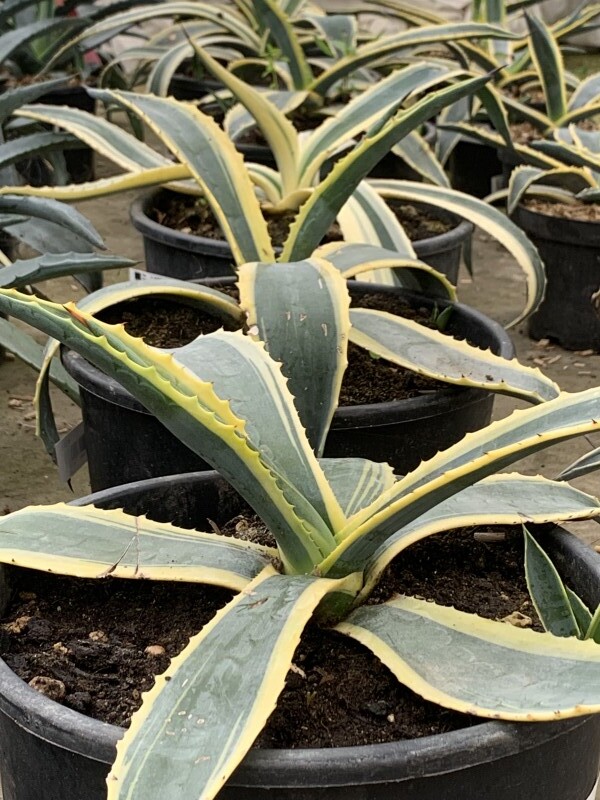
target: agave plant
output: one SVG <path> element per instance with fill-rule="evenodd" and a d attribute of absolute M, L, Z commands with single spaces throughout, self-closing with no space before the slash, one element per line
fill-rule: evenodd
<path fill-rule="evenodd" d="M 397 182 L 369 183 L 362 180 L 397 141 L 411 159 L 412 132 L 447 103 L 476 91 L 485 92 L 486 77 L 468 78 L 435 64 L 412 65 L 385 78 L 303 139 L 291 123 L 269 98 L 231 75 L 205 52 L 198 55 L 238 97 L 255 119 L 276 158 L 278 171 L 259 165 L 245 164 L 225 132 L 193 106 L 173 100 L 123 92 L 93 91 L 107 103 L 116 103 L 144 120 L 179 162 L 174 163 L 108 122 L 72 109 L 33 106 L 20 110 L 18 115 L 61 126 L 126 169 L 128 174 L 76 187 L 18 188 L 9 191 L 68 200 L 82 199 L 138 187 L 161 184 L 206 198 L 238 264 L 256 260 L 275 260 L 275 251 L 263 212 L 292 220 L 280 257 L 284 261 L 300 259 L 313 252 L 336 218 L 347 241 L 375 244 L 397 252 L 412 263 L 417 259 L 408 239 L 380 195 L 432 204 L 465 217 L 499 239 L 515 257 L 527 275 L 529 294 L 524 316 L 537 306 L 543 290 L 543 268 L 534 248 L 522 233 L 493 208 L 444 187 Z M 350 141 L 350 148 L 322 178 L 319 169 Z M 397 108 L 418 94 L 409 108 Z M 238 118 L 240 127 L 249 121 Z M 363 136 L 352 145 L 352 138 Z"/>
<path fill-rule="evenodd" d="M 560 36 L 573 34 L 574 27 L 582 20 L 565 19 L 551 27 L 536 17 L 527 15 L 526 19 L 529 31 L 527 45 L 518 58 L 501 72 L 497 84 L 507 116 L 515 122 L 529 124 L 533 130 L 533 138 L 549 138 L 557 130 L 570 124 L 591 121 L 600 112 L 600 73 L 593 74 L 582 80 L 566 72 L 559 44 Z M 459 133 L 502 149 L 512 149 L 516 156 L 521 156 L 521 143 L 512 144 L 505 134 L 505 127 L 500 128 L 497 135 L 476 124 L 457 121 L 466 115 L 465 103 L 448 110 L 441 116 L 441 126 L 449 132 L 439 138 L 438 157 L 445 162 Z M 585 21 L 594 20 L 600 13 L 600 5 L 593 4 L 583 13 Z M 538 92 L 542 102 L 534 104 L 526 101 L 527 95 Z"/>
<path fill-rule="evenodd" d="M 312 358 L 331 363 L 332 348 L 345 350 L 350 324 L 348 309 L 338 309 L 331 293 L 343 290 L 340 273 L 324 261 L 313 259 L 294 264 L 250 264 L 242 271 L 241 284 L 250 286 L 248 315 L 265 344 L 239 332 L 216 332 L 169 352 L 160 351 L 71 305 L 56 305 L 9 290 L 0 290 L 0 309 L 34 325 L 73 348 L 124 385 L 175 434 L 220 471 L 263 520 L 277 543 L 274 549 L 209 533 L 193 532 L 116 511 L 61 505 L 31 507 L 0 518 L 0 560 L 22 566 L 92 579 L 109 574 L 113 579 L 165 579 L 164 554 L 168 549 L 168 579 L 228 587 L 237 594 L 187 646 L 145 696 L 120 744 L 108 782 L 109 800 L 160 798 L 213 799 L 252 745 L 276 704 L 303 630 L 312 617 L 365 645 L 405 684 L 428 699 L 454 709 L 494 719 L 547 721 L 600 711 L 600 650 L 595 642 L 520 630 L 410 597 L 397 597 L 381 604 L 366 604 L 388 563 L 411 544 L 435 533 L 466 525 L 554 521 L 599 516 L 599 501 L 567 485 L 538 477 L 493 473 L 520 458 L 556 442 L 598 429 L 597 412 L 600 389 L 559 396 L 474 433 L 398 480 L 388 466 L 359 459 L 320 458 L 339 383 L 332 373 L 326 400 L 316 392 L 305 398 L 311 409 L 299 411 L 270 344 L 286 319 L 296 352 L 293 375 L 314 374 Z M 315 452 L 301 422 L 310 419 Z M 258 286 L 265 281 L 270 287 L 269 298 Z M 319 323 L 327 319 L 327 336 Z"/>

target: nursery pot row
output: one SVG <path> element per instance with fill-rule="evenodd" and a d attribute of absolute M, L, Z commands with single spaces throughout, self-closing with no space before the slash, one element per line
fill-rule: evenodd
<path fill-rule="evenodd" d="M 417 466 L 419 462 L 458 441 L 467 432 L 481 428 L 490 422 L 494 395 L 483 390 L 450 386 L 424 395 L 388 402 L 339 408 L 335 413 L 324 455 L 331 457 L 362 457 L 391 463 L 400 474 Z M 114 380 L 105 375 L 76 353 L 62 349 L 63 365 L 79 384 L 91 486 L 95 490 L 146 478 L 208 468 L 206 464 L 175 437 Z M 508 335 L 500 325 L 475 310 L 461 304 L 455 304 L 451 319 L 452 331 L 481 347 L 491 348 L 493 352 L 506 358 L 514 357 L 514 349 Z M 358 296 L 375 292 L 398 293 L 413 307 L 431 309 L 434 305 L 434 299 L 391 287 L 352 282 L 351 292 Z"/>
<path fill-rule="evenodd" d="M 443 734 L 386 744 L 325 749 L 251 750 L 219 795 L 219 800 L 409 800 L 594 800 L 600 748 L 600 717 L 584 717 L 557 723 L 524 724 L 488 722 Z M 58 704 L 26 685 L 0 660 L 0 748 L 3 800 L 106 800 L 106 775 L 115 756 L 115 746 L 123 732 L 120 728 L 97 721 Z M 179 525 L 204 527 L 208 518 L 219 523 L 231 517 L 239 507 L 238 497 L 215 472 L 160 478 L 111 489 L 75 502 L 79 505 L 90 503 L 102 508 L 124 508 L 130 513 L 174 522 Z M 591 608 L 600 603 L 600 557 L 561 528 L 548 530 L 542 542 L 559 566 L 563 576 Z M 9 593 L 10 569 L 0 573 L 1 601 L 5 607 Z"/>
<path fill-rule="evenodd" d="M 131 212 L 132 225 L 143 235 L 145 258 L 148 271 L 184 280 L 203 279 L 233 274 L 233 256 L 227 242 L 176 231 L 155 221 L 151 213 L 167 190 L 159 189 L 142 196 L 132 203 Z M 450 213 L 435 208 L 435 216 L 442 220 L 452 222 L 455 226 L 450 231 L 414 242 L 413 246 L 418 258 L 447 275 L 451 282 L 456 284 L 463 245 L 467 242 L 472 232 L 472 225 Z"/>

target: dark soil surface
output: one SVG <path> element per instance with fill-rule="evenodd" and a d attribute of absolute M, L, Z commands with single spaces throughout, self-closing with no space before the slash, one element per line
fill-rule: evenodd
<path fill-rule="evenodd" d="M 150 213 L 150 217 L 156 222 L 173 230 L 215 240 L 223 240 L 222 231 L 208 204 L 204 199 L 188 195 L 180 195 L 167 193 L 159 196 L 156 206 Z M 455 224 L 435 216 L 431 211 L 391 199 L 388 203 L 403 226 L 411 241 L 417 241 L 447 232 L 453 228 Z M 267 223 L 272 241 L 275 246 L 281 246 L 285 242 L 290 226 L 294 219 L 293 214 L 267 216 Z M 334 222 L 323 241 L 325 242 L 338 241 L 343 239 L 339 226 Z"/>
<path fill-rule="evenodd" d="M 563 203 L 546 200 L 539 198 L 531 197 L 523 200 L 523 205 L 530 210 L 541 214 L 579 221 L 586 222 L 600 222 L 600 204 L 594 203 Z"/>
<path fill-rule="evenodd" d="M 18 590 L 2 623 L 4 659 L 21 678 L 58 701 L 98 719 L 125 726 L 141 702 L 141 693 L 150 689 L 155 675 L 165 671 L 168 662 L 232 595 L 226 591 L 202 586 L 105 579 L 93 581 L 62 578 L 23 570 Z M 386 742 L 438 733 L 474 724 L 477 719 L 438 708 L 405 689 L 366 648 L 311 622 L 296 652 L 283 695 L 257 745 L 263 747 L 324 747 Z M 398 593 L 411 594 L 499 620 L 516 613 L 520 624 L 538 627 L 526 589 L 522 565 L 522 537 L 520 531 L 508 531 L 506 540 L 490 544 L 476 540 L 470 529 L 436 536 L 412 546 L 389 567 L 372 602 L 381 602 Z M 240 517 L 233 524 L 240 529 Z"/>
<path fill-rule="evenodd" d="M 222 328 L 233 330 L 237 327 L 229 321 L 223 321 L 196 308 L 166 301 L 162 298 L 144 298 L 137 301 L 117 305 L 100 315 L 104 321 L 112 323 L 125 322 L 125 328 L 131 335 L 141 337 L 150 345 L 167 348 L 183 346 L 202 334 L 207 334 Z M 340 405 L 348 406 L 391 401 L 408 398 L 446 388 L 447 384 L 424 377 L 372 355 L 366 350 L 350 343 L 348 351 L 348 364 L 340 394 Z M 381 293 L 354 300 L 353 305 L 381 310 L 414 320 L 428 327 L 435 328 L 431 312 L 424 308 L 418 309 L 413 308 L 396 296 Z M 227 287 L 229 294 L 237 295 L 237 290 L 233 287 Z"/>

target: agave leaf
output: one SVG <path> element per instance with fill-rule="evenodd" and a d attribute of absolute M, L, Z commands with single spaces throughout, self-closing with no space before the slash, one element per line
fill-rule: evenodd
<path fill-rule="evenodd" d="M 240 591 L 277 556 L 277 550 L 211 533 L 203 533 L 127 514 L 120 510 L 102 510 L 93 506 L 78 507 L 59 503 L 47 506 L 31 506 L 0 518 L 0 560 L 23 567 L 76 577 L 93 578 L 108 576 L 125 579 L 166 580 L 204 583 Z"/>
<path fill-rule="evenodd" d="M 336 536 L 337 542 L 343 542 L 346 549 L 365 536 L 375 536 L 381 542 L 437 504 L 485 477 L 532 453 L 558 442 L 600 429 L 600 422 L 596 419 L 600 389 L 594 388 L 577 394 L 562 393 L 557 398 L 530 409 L 516 411 L 507 418 L 497 421 L 477 432 L 467 434 L 462 440 L 419 466 L 382 495 L 369 507 L 360 512 Z M 332 560 L 340 555 L 334 552 Z"/>
<path fill-rule="evenodd" d="M 600 645 L 600 604 L 593 615 L 586 633 L 585 638 L 590 639 L 596 643 Z"/>
<path fill-rule="evenodd" d="M 582 638 L 587 628 L 581 631 L 576 618 L 566 589 L 551 560 L 528 530 L 524 526 L 525 548 L 525 572 L 528 590 L 537 613 L 545 629 L 556 636 L 568 637 L 572 636 Z"/>
<path fill-rule="evenodd" d="M 414 543 L 437 533 L 464 527 L 557 522 L 599 516 L 600 504 L 596 498 L 573 488 L 538 476 L 526 476 L 514 473 L 493 475 L 461 491 L 428 510 L 388 538 L 375 536 L 366 538 L 340 554 L 340 560 L 334 569 L 334 573 L 357 560 L 364 565 L 365 582 L 357 602 L 362 601 L 370 595 L 387 566 L 400 554 Z"/>
<path fill-rule="evenodd" d="M 433 151 L 422 135 L 413 130 L 392 148 L 392 152 L 406 163 L 426 181 L 435 185 L 450 187 L 450 183 L 441 163 L 437 159 Z"/>
<path fill-rule="evenodd" d="M 521 314 L 509 326 L 515 325 L 534 311 L 542 300 L 545 287 L 545 275 L 544 266 L 536 249 L 522 231 L 499 211 L 481 200 L 447 188 L 406 181 L 376 180 L 371 181 L 372 187 L 385 197 L 429 204 L 446 210 L 466 219 L 492 236 L 501 243 L 516 260 L 523 271 L 527 282 L 527 302 Z"/>
<path fill-rule="evenodd" d="M 421 85 L 433 78 L 439 78 L 449 74 L 448 68 L 425 63 L 412 65 L 394 72 L 354 98 L 335 115 L 322 124 L 310 134 L 303 144 L 299 172 L 303 185 L 310 185 L 325 161 L 343 144 L 367 130 L 391 110 L 400 106 L 411 92 L 418 90 Z"/>
<path fill-rule="evenodd" d="M 565 142 L 540 141 L 531 146 L 538 152 L 542 152 L 560 161 L 563 168 L 565 167 L 565 163 L 575 166 L 587 168 L 597 172 L 600 171 L 600 158 L 598 154 L 587 148 L 579 145 L 571 145 Z M 589 176 L 587 183 L 590 183 Z"/>
<path fill-rule="evenodd" d="M 312 25 L 331 49 L 331 57 L 341 58 L 348 52 L 355 49 L 358 30 L 358 20 L 355 15 L 346 14 L 307 14 L 303 15 Z M 289 16 L 289 10 L 285 12 Z"/>
<path fill-rule="evenodd" d="M 549 633 L 540 633 L 485 619 L 410 597 L 403 597 L 380 605 L 363 606 L 355 611 L 335 629 L 357 640 L 374 652 L 402 683 L 428 700 L 458 711 L 488 718 L 519 721 L 551 721 L 600 711 L 600 650 L 595 643 L 557 637 Z"/>
<path fill-rule="evenodd" d="M 55 224 L 75 234 L 94 247 L 105 249 L 101 237 L 89 221 L 78 211 L 52 199 L 43 199 L 35 197 L 12 195 L 8 192 L 4 194 L 4 190 L 0 189 L 0 212 L 8 214 L 14 214 L 37 219 L 42 219 Z"/>
<path fill-rule="evenodd" d="M 362 181 L 338 213 L 337 221 L 341 229 L 345 242 L 349 244 L 367 244 L 384 248 L 397 253 L 397 257 L 409 261 L 417 262 L 417 257 L 411 243 L 402 226 L 392 211 L 366 181 Z M 396 274 L 389 269 L 381 268 L 373 271 L 361 271 L 361 279 L 373 282 L 397 286 Z"/>
<path fill-rule="evenodd" d="M 270 99 L 267 93 L 257 91 L 253 87 L 236 77 L 230 70 L 223 67 L 205 51 L 195 47 L 196 57 L 213 76 L 227 87 L 250 113 L 264 136 L 272 152 L 282 179 L 284 194 L 294 191 L 297 185 L 299 150 L 298 135 L 294 126 L 281 110 Z"/>
<path fill-rule="evenodd" d="M 600 92 L 600 73 L 595 73 L 582 80 L 577 87 L 569 99 L 567 111 L 574 111 L 593 103 L 597 103 Z"/>
<path fill-rule="evenodd" d="M 383 491 L 392 486 L 396 479 L 392 467 L 384 462 L 375 462 L 365 459 L 357 458 L 319 459 L 324 472 L 345 514 L 349 518 L 376 499 Z"/>
<path fill-rule="evenodd" d="M 461 138 L 461 134 L 458 130 L 454 130 L 447 126 L 458 123 L 463 123 L 469 116 L 471 112 L 472 99 L 467 97 L 447 106 L 439 113 L 436 128 L 436 136 L 435 153 L 441 164 L 445 165 L 449 157 L 457 143 Z"/>
<path fill-rule="evenodd" d="M 322 472 L 313 457 L 295 414 L 294 406 L 278 368 L 261 347 L 239 333 L 218 333 L 200 337 L 174 355 L 148 346 L 127 334 L 122 327 L 103 323 L 71 304 L 66 307 L 32 298 L 12 290 L 0 290 L 0 309 L 29 323 L 75 350 L 108 375 L 114 377 L 172 432 L 184 440 L 189 448 L 218 469 L 221 473 L 259 513 L 277 540 L 286 565 L 298 572 L 310 571 L 320 554 L 330 549 L 332 536 L 325 522 L 305 498 L 315 485 L 331 495 L 323 501 L 334 511 L 338 506 L 328 486 L 320 486 Z M 247 421 L 236 416 L 228 401 L 219 397 L 210 383 L 193 372 L 192 365 L 209 373 L 208 363 L 213 341 L 218 350 L 228 349 L 228 355 L 236 355 L 238 364 L 243 363 L 244 353 L 251 358 L 246 368 L 252 373 L 251 380 L 265 381 L 278 389 L 273 402 L 283 402 L 282 413 L 293 426 L 279 442 L 276 451 L 284 460 L 304 457 L 314 471 L 302 478 L 307 488 L 300 491 L 283 475 L 278 474 L 271 464 L 271 453 L 262 453 L 249 434 Z M 262 426 L 281 427 L 255 411 L 252 428 L 255 436 Z M 222 363 L 223 379 L 227 382 L 227 364 Z M 296 441 L 301 448 L 297 454 L 293 453 Z M 245 397 L 241 404 L 251 405 Z M 289 446 L 280 444 L 287 439 Z"/>
<path fill-rule="evenodd" d="M 489 78 L 485 76 L 470 80 L 433 92 L 415 103 L 410 109 L 397 112 L 391 119 L 382 122 L 382 126 L 373 133 L 368 133 L 353 151 L 336 163 L 329 175 L 323 180 L 300 209 L 291 228 L 280 260 L 289 261 L 298 260 L 316 248 L 336 215 L 360 182 L 391 148 L 394 144 L 420 125 L 446 105 L 464 96 L 477 91 Z"/>
<path fill-rule="evenodd" d="M 378 310 L 357 308 L 350 311 L 351 328 L 350 337 L 352 342 L 387 360 L 423 375 L 456 385 L 482 388 L 518 397 L 534 403 L 544 402 L 557 397 L 560 391 L 558 386 L 537 369 L 522 366 L 516 359 L 508 360 L 449 336 L 408 319 Z"/>
<path fill-rule="evenodd" d="M 68 134 L 44 131 L 29 135 L 25 135 L 3 143 L 0 147 L 0 168 L 4 168 L 26 158 L 45 153 L 49 151 L 69 149 L 79 144 L 76 138 Z"/>
<path fill-rule="evenodd" d="M 76 108 L 39 104 L 32 106 L 26 106 L 18 111 L 18 116 L 61 127 L 74 135 L 94 150 L 128 171 L 153 168 L 170 165 L 169 160 L 156 152 L 138 139 L 119 127 L 102 118 Z"/>
<path fill-rule="evenodd" d="M 124 92 L 94 91 L 95 95 L 106 101 L 114 100 L 141 117 L 179 160 L 185 164 L 205 195 L 231 247 L 237 263 L 256 261 L 272 261 L 274 256 L 266 225 L 241 156 L 227 136 L 211 118 L 197 110 L 194 106 L 169 99 Z M 189 130 L 195 131 L 191 138 Z"/>
<path fill-rule="evenodd" d="M 563 117 L 567 110 L 567 102 L 564 75 L 564 66 L 561 53 L 554 37 L 542 20 L 536 17 L 527 15 L 526 18 L 530 36 L 530 55 L 535 66 L 543 88 L 546 106 L 550 119 L 555 121 Z"/>
<path fill-rule="evenodd" d="M 455 288 L 446 277 L 431 267 L 414 259 L 405 259 L 396 252 L 367 244 L 352 244 L 333 242 L 322 246 L 315 251 L 315 256 L 326 259 L 348 279 L 366 274 L 376 274 L 393 272 L 395 285 L 422 292 L 432 297 L 456 300 Z"/>
<path fill-rule="evenodd" d="M 307 62 L 293 27 L 288 17 L 274 0 L 254 0 L 255 12 L 269 33 L 270 37 L 275 41 L 289 67 L 293 81 L 294 88 L 301 90 L 308 88 L 313 78 L 312 72 Z"/>
<path fill-rule="evenodd" d="M 395 34 L 357 48 L 356 52 L 338 60 L 333 67 L 316 77 L 310 86 L 310 90 L 322 96 L 336 83 L 362 66 L 379 60 L 402 49 L 418 47 L 422 45 L 457 41 L 464 38 L 480 38 L 518 39 L 517 35 L 492 25 L 467 22 L 459 23 L 446 23 L 442 26 L 438 25 L 424 26 Z"/>
<path fill-rule="evenodd" d="M 52 20 L 43 19 L 24 25 L 0 35 L 0 63 L 4 62 L 20 49 L 32 41 L 42 36 L 54 36 L 65 30 L 76 30 L 82 27 L 83 20 L 75 18 L 61 18 Z"/>
<path fill-rule="evenodd" d="M 255 118 L 246 109 L 240 102 L 234 106 L 226 113 L 223 125 L 224 129 L 233 141 L 237 140 L 246 132 L 257 125 Z M 269 102 L 276 106 L 283 114 L 287 115 L 299 107 L 308 98 L 308 93 L 300 91 L 270 90 L 264 92 Z"/>
<path fill-rule="evenodd" d="M 278 172 L 265 165 L 250 163 L 247 165 L 248 173 L 253 183 L 264 193 L 266 200 L 274 206 L 278 204 L 283 198 L 283 190 L 281 178 Z"/>
<path fill-rule="evenodd" d="M 547 187 L 555 185 L 559 188 L 568 187 L 572 192 L 576 193 L 590 187 L 593 182 L 592 178 L 582 169 L 563 167 L 559 169 L 543 170 L 533 167 L 521 166 L 514 169 L 511 175 L 507 203 L 508 214 L 513 214 L 525 195 L 538 183 L 543 184 L 543 191 Z"/>
<path fill-rule="evenodd" d="M 586 605 L 583 602 L 579 596 L 568 587 L 565 587 L 566 592 L 575 618 L 580 631 L 584 634 L 578 638 L 591 638 L 585 635 L 589 630 L 593 617 Z"/>
<path fill-rule="evenodd" d="M 347 365 L 347 350 L 350 321 L 348 312 L 350 301 L 346 282 L 337 270 L 326 262 L 314 258 L 299 263 L 283 264 L 249 264 L 242 267 L 239 274 L 240 304 L 247 316 L 247 324 L 265 344 L 272 358 L 281 363 L 308 439 L 318 455 L 322 454 L 326 438 L 336 406 L 344 372 Z"/>
<path fill-rule="evenodd" d="M 31 336 L 18 328 L 8 320 L 0 317 L 0 346 L 4 347 L 26 364 L 38 372 L 44 361 L 44 348 Z M 66 372 L 60 363 L 53 363 L 49 371 L 49 379 L 73 401 L 79 404 L 79 393 L 77 384 Z"/>
<path fill-rule="evenodd" d="M 600 448 L 596 448 L 580 457 L 560 473 L 558 477 L 559 480 L 570 480 L 587 474 L 600 468 Z"/>
<path fill-rule="evenodd" d="M 127 797 L 177 797 L 181 800 L 213 800 L 264 726 L 281 692 L 302 632 L 314 610 L 325 595 L 345 587 L 344 582 L 305 576 L 281 576 L 268 567 L 210 621 L 157 680 L 152 690 L 144 696 L 142 707 L 133 717 L 131 726 L 117 746 L 117 757 L 108 778 L 108 800 L 123 800 Z M 228 669 L 223 669 L 223 653 L 244 653 L 245 657 L 228 660 Z"/>
<path fill-rule="evenodd" d="M 66 275 L 72 275 L 77 272 L 86 272 L 127 267 L 133 266 L 136 262 L 126 258 L 93 253 L 66 253 L 61 255 L 47 254 L 30 259 L 16 261 L 10 266 L 0 269 L 0 287 L 8 289 L 21 287 L 28 284 Z"/>

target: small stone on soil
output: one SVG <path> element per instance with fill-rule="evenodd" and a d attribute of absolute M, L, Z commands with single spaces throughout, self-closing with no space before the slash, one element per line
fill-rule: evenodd
<path fill-rule="evenodd" d="M 45 676 L 36 676 L 29 681 L 29 686 L 30 686 L 40 693 L 57 702 L 61 702 L 64 698 L 66 693 L 65 685 L 62 681 Z"/>

